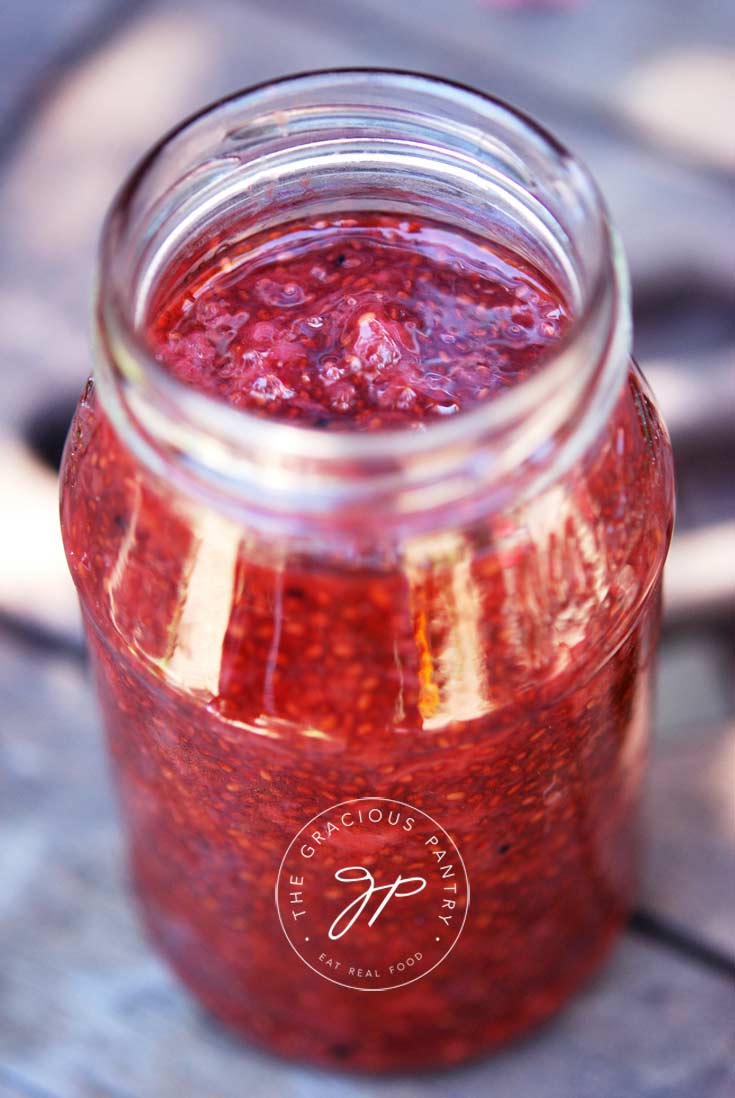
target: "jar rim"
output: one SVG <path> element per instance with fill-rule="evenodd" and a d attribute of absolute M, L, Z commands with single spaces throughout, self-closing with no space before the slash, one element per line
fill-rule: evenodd
<path fill-rule="evenodd" d="M 116 426 L 148 405 L 157 407 L 157 414 L 148 420 L 149 433 L 179 424 L 167 452 L 187 449 L 187 433 L 201 443 L 194 465 L 214 456 L 213 439 L 223 442 L 228 453 L 241 446 L 246 436 L 249 452 L 265 452 L 292 471 L 303 461 L 313 470 L 363 463 L 382 471 L 409 461 L 437 465 L 438 455 L 468 450 L 468 442 L 485 443 L 517 428 L 542 406 L 558 399 L 566 386 L 579 384 L 579 354 L 574 350 L 583 334 L 597 322 L 596 346 L 605 357 L 605 377 L 620 378 L 620 362 L 629 356 L 629 296 L 625 261 L 596 183 L 587 169 L 548 131 L 520 110 L 489 94 L 446 79 L 398 69 L 340 68 L 301 73 L 267 81 L 230 94 L 195 112 L 163 136 L 140 161 L 116 195 L 102 231 L 97 297 L 98 385 Z M 539 359 L 539 370 L 493 398 L 455 416 L 425 423 L 422 429 L 384 428 L 374 432 L 326 432 L 309 426 L 278 421 L 227 405 L 224 401 L 197 390 L 172 375 L 155 358 L 125 304 L 114 275 L 116 254 L 122 245 L 136 196 L 147 176 L 173 146 L 201 125 L 244 107 L 268 106 L 269 97 L 289 91 L 297 102 L 306 102 L 310 89 L 355 87 L 365 81 L 374 89 L 429 95 L 454 108 L 473 112 L 487 122 L 512 126 L 540 155 L 555 158 L 573 175 L 573 185 L 581 190 L 598 220 L 599 260 L 581 306 L 561 340 Z M 150 460 L 151 437 L 143 448 Z M 606 300 L 607 314 L 599 316 Z"/>

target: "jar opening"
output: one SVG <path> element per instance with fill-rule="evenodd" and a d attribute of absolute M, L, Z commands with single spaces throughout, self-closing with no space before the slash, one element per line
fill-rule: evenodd
<path fill-rule="evenodd" d="M 103 402 L 119 432 L 142 459 L 161 470 L 174 466 L 194 483 L 257 509 L 324 513 L 378 499 L 393 511 L 429 510 L 490 488 L 517 494 L 521 479 L 529 486 L 590 442 L 620 382 L 630 347 L 625 267 L 594 183 L 577 161 L 532 122 L 500 102 L 460 86 L 407 72 L 348 70 L 298 76 L 243 92 L 210 107 L 165 138 L 138 167 L 115 201 L 103 235 L 97 314 L 99 353 L 96 374 Z M 424 216 L 509 248 L 544 272 L 559 288 L 573 313 L 570 329 L 531 378 L 454 419 L 429 423 L 423 431 L 384 430 L 371 434 L 320 432 L 308 427 L 275 422 L 230 407 L 175 380 L 154 358 L 141 333 L 162 278 L 177 264 L 184 269 L 202 261 L 212 225 L 242 240 L 294 218 L 364 210 Z"/>

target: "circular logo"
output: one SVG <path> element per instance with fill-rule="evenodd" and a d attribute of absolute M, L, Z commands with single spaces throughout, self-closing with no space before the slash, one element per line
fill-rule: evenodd
<path fill-rule="evenodd" d="M 344 801 L 321 812 L 305 824 L 290 843 L 280 865 L 274 895 L 281 925 L 292 948 L 310 969 L 334 983 L 355 990 L 374 991 L 402 987 L 428 974 L 447 957 L 462 931 L 469 907 L 469 886 L 465 866 L 457 846 L 442 826 L 424 812 L 404 802 L 377 797 L 366 797 Z"/>

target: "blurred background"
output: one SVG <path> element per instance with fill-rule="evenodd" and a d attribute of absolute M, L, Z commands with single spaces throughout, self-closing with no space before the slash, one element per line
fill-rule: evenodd
<path fill-rule="evenodd" d="M 0 540 L 0 815 L 0 1098 L 253 1098 L 322 1096 L 584 1098 L 729 1098 L 735 1095 L 735 740 L 733 676 L 735 609 L 735 187 L 735 9 L 728 0 L 192 0 L 5 0 L 0 17 L 0 481 L 4 533 Z M 636 354 L 656 391 L 673 436 L 678 476 L 678 526 L 669 565 L 647 824 L 649 849 L 639 908 L 610 965 L 573 1005 L 540 1035 L 492 1059 L 444 1076 L 383 1081 L 343 1080 L 273 1061 L 227 1038 L 186 997 L 142 939 L 125 892 L 120 843 L 81 640 L 78 614 L 58 535 L 55 477 L 66 428 L 89 365 L 89 304 L 99 224 L 119 182 L 148 145 L 180 117 L 237 88 L 305 68 L 368 65 L 417 69 L 467 82 L 508 100 L 550 127 L 596 173 L 623 239 L 633 273 Z"/>

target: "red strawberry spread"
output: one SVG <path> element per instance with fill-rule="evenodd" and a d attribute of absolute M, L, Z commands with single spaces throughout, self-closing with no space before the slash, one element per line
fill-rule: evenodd
<path fill-rule="evenodd" d="M 63 469 L 62 520 L 69 563 L 79 591 L 129 839 L 132 871 L 143 916 L 152 938 L 200 1000 L 231 1027 L 270 1050 L 323 1064 L 376 1071 L 452 1064 L 507 1040 L 551 1014 L 598 964 L 628 916 L 638 857 L 637 823 L 661 569 L 672 524 L 669 444 L 647 388 L 632 362 L 609 411 L 574 462 L 509 504 L 442 516 L 410 536 L 367 514 L 354 542 L 329 543 L 328 519 L 302 537 L 262 528 L 186 489 L 186 479 L 146 465 L 90 381 L 73 423 Z M 341 210 L 337 215 L 297 219 L 256 236 L 220 232 L 191 269 L 178 261 L 160 278 L 139 335 L 162 368 L 186 386 L 241 412 L 244 437 L 254 422 L 272 421 L 340 439 L 347 433 L 424 432 L 495 401 L 533 377 L 574 333 L 574 308 L 554 282 L 519 251 L 441 223 L 397 213 Z"/>
<path fill-rule="evenodd" d="M 559 341 L 569 315 L 559 292 L 539 271 L 509 251 L 424 221 L 385 215 L 363 215 L 293 223 L 238 255 L 236 249 L 220 251 L 214 266 L 197 272 L 157 314 L 150 334 L 158 357 L 178 379 L 247 411 L 323 430 L 362 431 L 402 427 L 415 428 L 473 407 L 527 377 L 547 349 Z"/>

